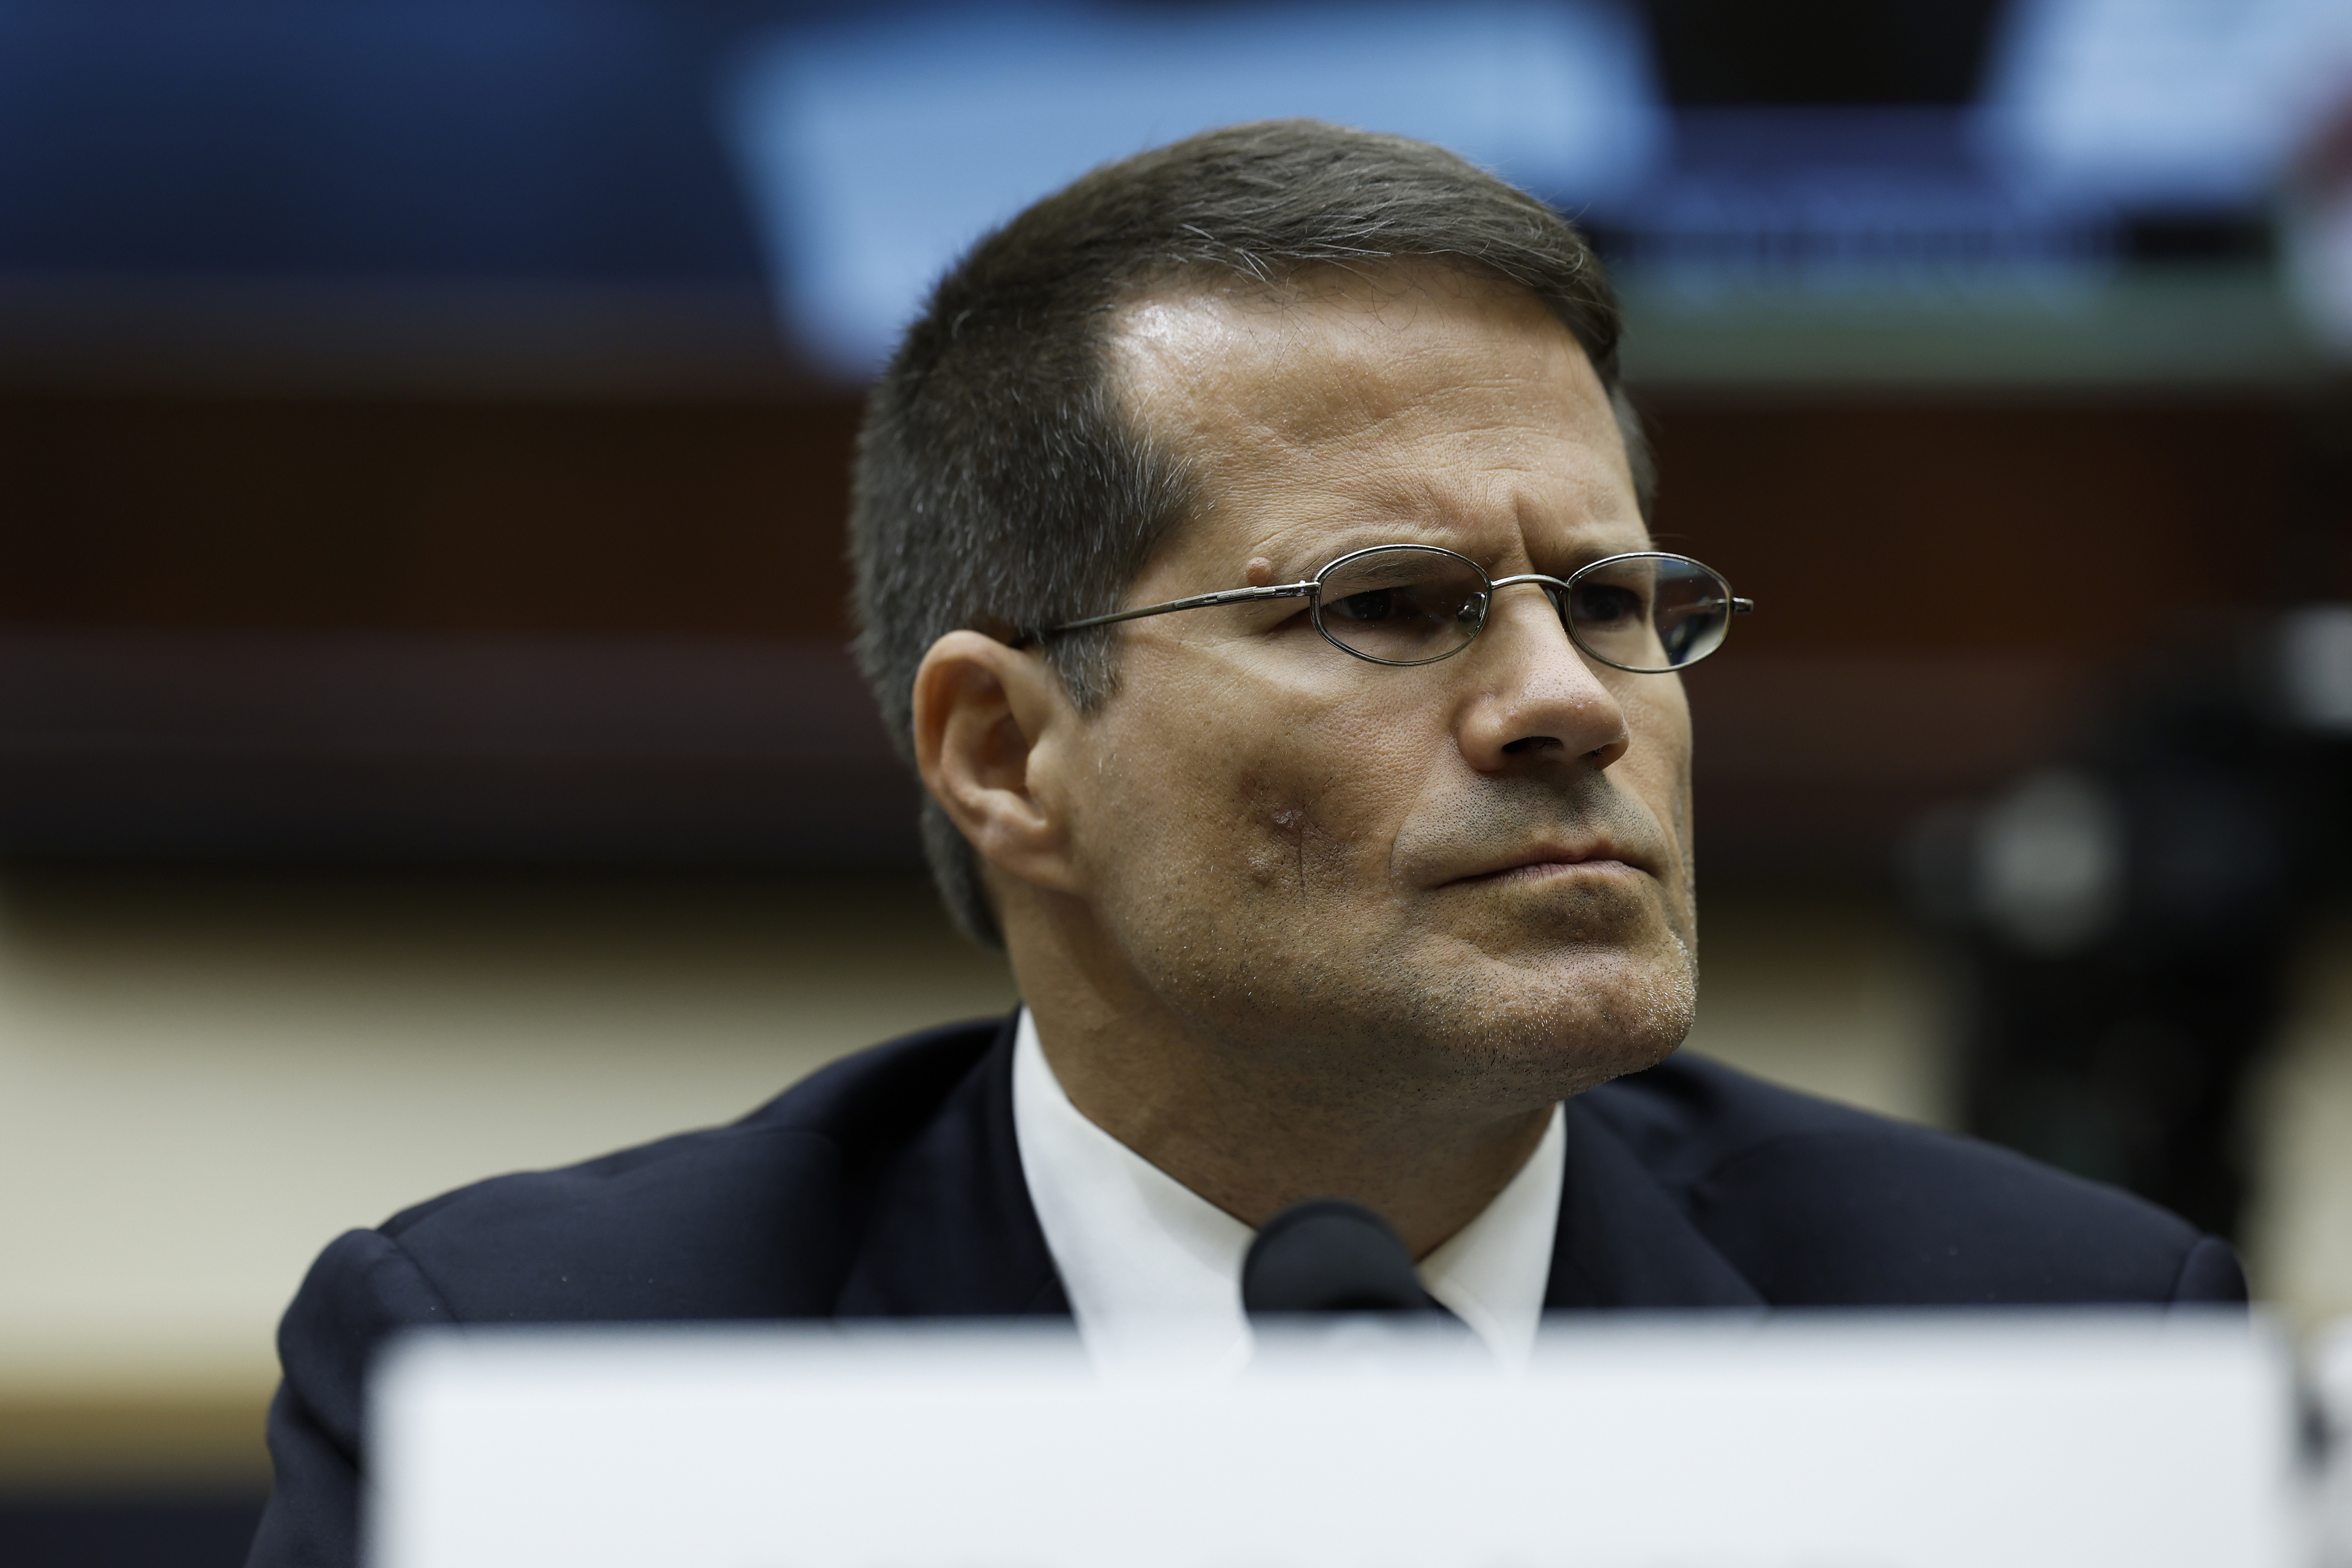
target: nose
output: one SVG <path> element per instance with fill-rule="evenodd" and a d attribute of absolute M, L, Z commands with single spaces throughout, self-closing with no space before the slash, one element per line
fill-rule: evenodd
<path fill-rule="evenodd" d="M 1471 767 L 1487 774 L 1586 759 L 1596 771 L 1609 768 L 1625 754 L 1632 740 L 1623 707 L 1570 638 L 1554 601 L 1540 583 L 1524 582 L 1497 589 L 1485 629 L 1458 658 L 1470 663 L 1475 688 L 1457 720 L 1459 744 Z"/>

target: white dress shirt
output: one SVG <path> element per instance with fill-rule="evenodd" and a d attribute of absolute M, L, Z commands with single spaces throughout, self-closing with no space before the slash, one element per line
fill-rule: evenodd
<path fill-rule="evenodd" d="M 1013 1116 L 1024 1176 L 1083 1340 L 1099 1364 L 1181 1364 L 1206 1369 L 1236 1369 L 1247 1359 L 1252 1340 L 1240 1296 L 1240 1270 L 1255 1230 L 1184 1186 L 1087 1118 L 1068 1099 L 1045 1057 L 1026 1009 L 1019 1018 L 1013 1069 Z M 1530 1353 L 1548 1283 L 1564 1176 L 1565 1149 L 1561 1113 L 1557 1106 L 1538 1146 L 1516 1176 L 1475 1218 L 1417 1265 L 1424 1288 L 1467 1323 L 1507 1365 L 1523 1364 Z"/>

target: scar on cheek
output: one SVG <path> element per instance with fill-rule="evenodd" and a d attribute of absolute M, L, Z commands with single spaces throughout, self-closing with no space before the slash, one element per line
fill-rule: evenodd
<path fill-rule="evenodd" d="M 1324 818 L 1312 796 L 1255 778 L 1244 781 L 1239 797 L 1248 818 L 1262 832 L 1286 845 L 1294 852 L 1334 863 L 1349 854 L 1356 836 Z"/>
<path fill-rule="evenodd" d="M 1246 582 L 1251 586 L 1265 586 L 1271 583 L 1274 574 L 1272 562 L 1266 558 L 1260 557 L 1252 559 L 1247 564 L 1245 570 Z"/>
<path fill-rule="evenodd" d="M 1257 786 L 1254 780 L 1245 782 L 1241 800 L 1251 830 L 1243 840 L 1241 859 L 1250 881 L 1264 886 L 1296 884 L 1303 889 L 1306 883 L 1311 821 L 1305 805 Z"/>
<path fill-rule="evenodd" d="M 1312 827 L 1307 803 L 1293 794 L 1254 776 L 1240 779 L 1239 800 L 1247 820 L 1289 841 L 1302 841 Z"/>

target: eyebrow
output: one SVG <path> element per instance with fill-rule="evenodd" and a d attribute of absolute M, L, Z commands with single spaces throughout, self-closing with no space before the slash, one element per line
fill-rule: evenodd
<path fill-rule="evenodd" d="M 1318 538 L 1311 551 L 1277 553 L 1272 541 L 1261 541 L 1253 549 L 1253 558 L 1275 561 L 1274 581 L 1286 583 L 1308 580 L 1332 560 L 1358 549 L 1388 544 L 1433 544 L 1469 558 L 1493 575 L 1508 575 L 1491 553 L 1475 549 L 1476 541 L 1460 538 L 1461 529 L 1433 528 L 1424 522 L 1399 519 L 1383 524 L 1343 525 Z M 1529 570 L 1563 578 L 1594 560 L 1657 548 L 1645 528 L 1638 528 L 1623 540 L 1582 540 L 1559 557 L 1557 570 L 1547 570 L 1538 555 L 1529 555 Z M 1286 558 L 1298 562 L 1294 568 L 1282 565 Z"/>

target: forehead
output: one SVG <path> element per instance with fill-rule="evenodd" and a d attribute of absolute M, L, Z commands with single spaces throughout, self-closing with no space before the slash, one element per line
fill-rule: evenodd
<path fill-rule="evenodd" d="M 1361 275 L 1328 269 L 1280 289 L 1173 290 L 1142 298 L 1124 309 L 1111 337 L 1114 370 L 1131 413 L 1197 465 L 1207 502 L 1181 544 L 1307 549 L 1366 528 L 1511 554 L 1510 534 L 1528 551 L 1592 541 L 1612 548 L 1641 548 L 1644 541 L 1623 445 L 1600 381 L 1576 340 L 1529 291 L 1429 267 Z"/>

